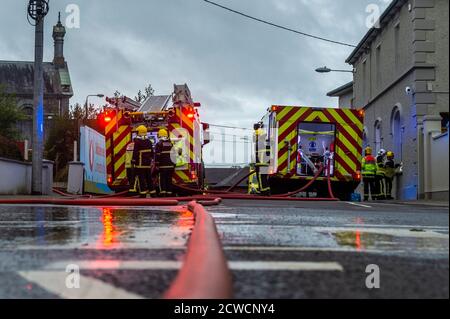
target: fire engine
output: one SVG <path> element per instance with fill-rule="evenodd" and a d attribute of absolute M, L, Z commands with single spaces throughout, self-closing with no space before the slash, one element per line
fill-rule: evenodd
<path fill-rule="evenodd" d="M 273 194 L 280 194 L 299 189 L 315 178 L 315 182 L 307 189 L 307 193 L 316 193 L 318 197 L 327 197 L 328 193 L 327 175 L 329 172 L 334 196 L 347 201 L 351 194 L 361 182 L 361 161 L 363 141 L 364 110 L 305 107 L 299 106 L 285 106 L 273 105 L 259 123 L 255 124 L 255 130 L 262 130 L 264 134 L 265 146 L 267 150 L 269 183 Z M 254 174 L 250 179 L 250 186 L 258 185 Z"/>
<path fill-rule="evenodd" d="M 158 131 L 165 128 L 170 134 L 170 138 L 176 148 L 176 167 L 173 179 L 175 185 L 184 185 L 201 189 L 204 185 L 204 166 L 202 156 L 202 147 L 208 143 L 208 125 L 201 123 L 198 109 L 202 105 L 193 101 L 189 87 L 185 85 L 174 85 L 174 94 L 163 96 L 151 96 L 141 104 L 126 97 L 106 99 L 109 104 L 98 117 L 99 124 L 104 128 L 106 147 L 106 154 L 108 186 L 115 191 L 122 191 L 128 189 L 132 178 L 131 158 L 134 146 L 133 140 L 137 134 L 136 130 L 138 126 L 145 125 L 148 130 L 148 137 L 155 145 L 158 141 Z"/>

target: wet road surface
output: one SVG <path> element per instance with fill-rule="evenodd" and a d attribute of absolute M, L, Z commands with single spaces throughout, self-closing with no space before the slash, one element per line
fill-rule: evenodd
<path fill-rule="evenodd" d="M 185 252 L 186 242 L 193 226 L 193 215 L 182 207 L 156 208 L 89 208 L 41 206 L 37 207 L 11 206 L 0 206 L 0 298 L 159 298 L 169 286 L 175 277 Z M 76 283 L 70 275 L 74 273 L 74 267 L 78 267 L 81 276 L 79 283 L 80 289 L 72 289 Z"/>
<path fill-rule="evenodd" d="M 336 203 L 225 201 L 221 206 L 207 208 L 215 218 L 234 279 L 235 297 L 241 298 L 448 298 L 449 266 L 449 222 L 448 207 L 384 203 L 354 204 L 342 202 Z M 104 208 L 0 206 L 0 298 L 159 298 L 169 286 L 182 262 L 188 237 L 193 226 L 193 216 L 182 207 L 157 208 Z M 376 264 L 380 270 L 380 289 L 367 289 L 366 284 L 366 266 Z M 80 289 L 67 288 L 76 283 L 71 276 L 73 267 L 80 267 Z"/>
<path fill-rule="evenodd" d="M 252 262 L 251 269 L 233 269 L 236 298 L 342 298 L 449 298 L 449 222 L 448 207 L 444 207 L 382 203 L 359 204 L 342 202 L 336 203 L 302 203 L 242 202 L 225 202 L 224 207 L 211 208 L 220 232 L 228 259 L 232 263 Z M 368 265 L 377 265 L 380 272 L 380 289 L 368 289 L 366 285 L 367 276 L 366 269 Z"/>

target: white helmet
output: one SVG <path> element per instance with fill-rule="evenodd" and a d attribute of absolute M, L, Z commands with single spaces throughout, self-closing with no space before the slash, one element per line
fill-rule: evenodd
<path fill-rule="evenodd" d="M 385 149 L 381 149 L 378 153 L 379 156 L 385 156 L 387 152 Z"/>

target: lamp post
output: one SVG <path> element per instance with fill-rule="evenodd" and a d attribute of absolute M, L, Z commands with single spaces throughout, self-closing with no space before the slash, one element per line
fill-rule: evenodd
<path fill-rule="evenodd" d="M 30 0 L 27 8 L 28 14 L 28 20 L 35 28 L 35 50 L 34 73 L 34 93 L 33 126 L 33 142 L 32 151 L 33 155 L 32 164 L 32 194 L 37 195 L 42 195 L 43 191 L 42 186 L 42 173 L 43 151 L 44 129 L 44 103 L 43 64 L 44 23 L 44 19 L 49 10 L 48 0 Z M 34 26 L 31 22 L 30 19 L 34 21 Z"/>
<path fill-rule="evenodd" d="M 350 73 L 354 73 L 354 71 L 352 70 L 337 70 L 331 69 L 325 66 L 323 67 L 317 68 L 315 71 L 319 73 L 324 73 L 337 72 Z"/>

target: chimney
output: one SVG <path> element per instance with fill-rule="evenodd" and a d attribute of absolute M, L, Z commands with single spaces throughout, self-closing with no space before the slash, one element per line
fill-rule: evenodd
<path fill-rule="evenodd" d="M 64 48 L 64 39 L 66 32 L 66 28 L 62 25 L 61 20 L 61 13 L 59 12 L 58 22 L 53 28 L 54 50 L 54 56 L 53 63 L 58 67 L 63 68 L 65 67 Z"/>

